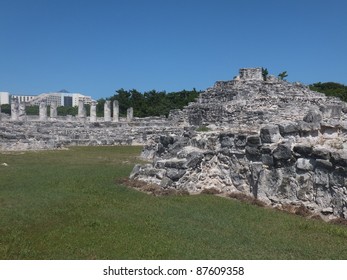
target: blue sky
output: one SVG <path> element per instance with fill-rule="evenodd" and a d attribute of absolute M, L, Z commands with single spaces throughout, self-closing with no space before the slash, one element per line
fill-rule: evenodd
<path fill-rule="evenodd" d="M 116 89 L 158 90 L 175 91 L 194 88 L 204 90 L 218 80 L 229 80 L 238 74 L 238 68 L 263 66 L 276 75 L 286 69 L 289 81 L 300 81 L 306 84 L 321 81 L 333 81 L 347 84 L 347 0 L 294 0 L 290 1 L 222 0 L 143 0 L 0 0 L 0 91 L 8 91 L 14 94 L 34 94 L 65 89 L 90 95 L 96 99 L 113 95 Z"/>

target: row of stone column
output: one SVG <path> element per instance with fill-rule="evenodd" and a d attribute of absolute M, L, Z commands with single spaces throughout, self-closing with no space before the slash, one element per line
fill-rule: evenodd
<path fill-rule="evenodd" d="M 113 115 L 111 118 L 111 102 L 110 100 L 106 100 L 104 106 L 104 120 L 105 122 L 109 122 L 113 121 L 114 122 L 119 122 L 119 104 L 117 100 L 113 101 Z M 90 120 L 91 122 L 95 122 L 97 121 L 96 110 L 96 103 L 94 100 L 91 104 L 90 109 Z M 127 109 L 127 122 L 131 122 L 133 118 L 133 109 L 132 107 Z M 83 117 L 85 116 L 85 112 L 83 112 L 84 106 L 83 102 L 79 102 L 79 112 L 78 117 Z M 80 114 L 81 111 L 81 116 Z"/>
<path fill-rule="evenodd" d="M 107 100 L 104 105 L 104 121 L 109 122 L 111 121 L 115 122 L 119 122 L 119 104 L 116 99 L 113 103 L 113 116 L 111 119 L 111 101 Z M 26 120 L 25 103 L 19 103 L 15 99 L 11 104 L 11 120 Z M 41 102 L 39 106 L 39 121 L 47 121 L 47 107 L 45 102 Z M 80 100 L 78 106 L 78 113 L 77 117 L 80 119 L 86 119 L 86 110 L 84 104 L 82 100 Z M 96 101 L 92 101 L 90 108 L 90 122 L 97 122 L 96 107 Z M 52 102 L 50 106 L 50 118 L 53 119 L 57 118 L 57 103 Z M 127 121 L 131 122 L 133 118 L 133 108 L 127 108 Z"/>

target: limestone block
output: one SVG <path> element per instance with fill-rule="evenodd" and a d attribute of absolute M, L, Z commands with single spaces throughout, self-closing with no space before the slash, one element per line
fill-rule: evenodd
<path fill-rule="evenodd" d="M 308 123 L 316 123 L 321 122 L 322 118 L 322 115 L 320 111 L 313 109 L 312 109 L 304 116 L 303 121 L 304 121 Z"/>
<path fill-rule="evenodd" d="M 316 159 L 316 168 L 326 169 L 329 170 L 333 168 L 333 164 L 328 160 L 320 159 Z"/>
<path fill-rule="evenodd" d="M 239 70 L 239 76 L 240 80 L 258 80 L 263 81 L 262 70 L 261 68 L 243 68 Z"/>
<path fill-rule="evenodd" d="M 269 167 L 273 167 L 274 163 L 274 160 L 272 155 L 270 154 L 261 154 L 261 160 L 263 164 Z"/>
<path fill-rule="evenodd" d="M 297 169 L 298 169 L 306 171 L 313 171 L 314 169 L 314 161 L 309 159 L 302 158 L 298 158 L 296 164 Z"/>
<path fill-rule="evenodd" d="M 234 146 L 234 140 L 233 136 L 235 135 L 231 134 L 228 134 L 230 133 L 226 134 L 222 133 L 219 137 L 219 142 L 220 140 L 221 146 L 222 148 L 226 148 L 224 147 L 230 148 Z"/>
<path fill-rule="evenodd" d="M 160 183 L 160 187 L 164 189 L 165 189 L 171 186 L 173 182 L 170 178 L 166 177 L 163 177 L 163 178 Z"/>
<path fill-rule="evenodd" d="M 168 168 L 166 174 L 167 177 L 173 181 L 177 181 L 184 175 L 186 171 L 181 169 Z"/>
<path fill-rule="evenodd" d="M 312 151 L 311 155 L 315 158 L 320 159 L 324 159 L 329 160 L 330 158 L 330 151 L 328 149 L 320 147 L 314 147 L 312 150 Z"/>
<path fill-rule="evenodd" d="M 257 135 L 250 135 L 252 136 L 248 136 L 247 139 L 246 145 L 251 146 L 257 146 L 261 145 L 261 138 Z"/>
<path fill-rule="evenodd" d="M 341 118 L 342 108 L 343 107 L 342 104 L 326 104 L 328 105 L 324 105 L 320 106 L 320 110 L 322 114 L 322 117 L 328 119 L 339 119 Z"/>
<path fill-rule="evenodd" d="M 199 152 L 193 152 L 187 155 L 187 161 L 184 165 L 185 168 L 196 168 L 203 158 L 203 153 Z"/>
<path fill-rule="evenodd" d="M 268 125 L 260 129 L 260 136 L 262 143 L 275 143 L 279 141 L 282 138 L 279 131 L 279 127 L 276 125 Z"/>
<path fill-rule="evenodd" d="M 247 140 L 247 136 L 245 135 L 236 135 L 235 140 L 234 138 L 234 143 L 237 148 L 241 149 L 245 147 L 246 145 Z"/>
<path fill-rule="evenodd" d="M 308 157 L 311 156 L 312 150 L 313 150 L 312 146 L 307 144 L 308 145 L 302 144 L 298 144 L 294 146 L 293 149 L 294 152 L 304 157 Z"/>
<path fill-rule="evenodd" d="M 285 144 L 279 144 L 275 149 L 273 152 L 273 155 L 274 159 L 279 160 L 287 160 L 291 158 L 292 154 L 290 147 L 291 146 L 289 146 Z"/>
<path fill-rule="evenodd" d="M 343 167 L 347 167 L 347 152 L 345 151 L 338 151 L 334 152 L 331 152 L 331 162 L 336 165 Z"/>
<path fill-rule="evenodd" d="M 166 161 L 165 161 L 164 165 L 166 168 L 179 169 L 184 169 L 186 168 L 185 165 L 187 162 L 187 160 L 185 159 L 171 159 Z"/>
<path fill-rule="evenodd" d="M 292 135 L 294 136 L 298 134 L 299 132 L 299 128 L 297 123 L 293 122 L 287 122 L 279 124 L 279 128 L 280 134 L 284 137 Z"/>

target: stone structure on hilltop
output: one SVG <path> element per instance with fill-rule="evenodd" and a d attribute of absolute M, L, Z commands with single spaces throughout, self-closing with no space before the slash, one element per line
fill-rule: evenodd
<path fill-rule="evenodd" d="M 275 207 L 283 208 L 287 205 L 306 208 L 311 211 L 330 218 L 335 217 L 347 218 L 347 108 L 345 103 L 337 99 L 312 91 L 307 87 L 299 83 L 289 83 L 271 76 L 264 80 L 262 76 L 261 68 L 240 69 L 240 75 L 231 81 L 219 82 L 201 94 L 197 101 L 188 105 L 184 110 L 171 112 L 170 118 L 173 123 L 186 126 L 185 131 L 180 135 L 159 136 L 145 147 L 141 156 L 150 160 L 148 164 L 135 166 L 130 178 L 158 184 L 163 188 L 185 189 L 192 193 L 198 193 L 205 189 L 213 188 L 224 194 L 239 193 L 249 195 Z"/>

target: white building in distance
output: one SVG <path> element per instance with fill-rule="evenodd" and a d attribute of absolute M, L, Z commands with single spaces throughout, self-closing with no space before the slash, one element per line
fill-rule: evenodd
<path fill-rule="evenodd" d="M 57 106 L 62 106 L 71 107 L 78 106 L 79 100 L 83 100 L 84 104 L 90 104 L 93 100 L 91 96 L 86 96 L 80 93 L 70 93 L 65 90 L 61 90 L 63 91 L 55 92 L 44 93 L 37 95 L 13 95 L 8 92 L 0 92 L 0 104 L 10 104 L 12 99 L 13 100 L 17 99 L 20 103 L 25 103 L 28 105 L 38 105 L 42 102 L 45 102 L 47 106 L 51 105 L 51 104 L 56 102 Z"/>
<path fill-rule="evenodd" d="M 10 102 L 10 93 L 8 92 L 0 92 L 0 105 L 5 104 L 9 104 Z"/>

